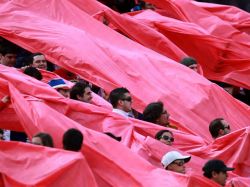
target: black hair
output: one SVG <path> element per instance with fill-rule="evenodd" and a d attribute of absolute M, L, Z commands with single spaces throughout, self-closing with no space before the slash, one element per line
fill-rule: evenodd
<path fill-rule="evenodd" d="M 219 131 L 220 129 L 224 129 L 224 126 L 221 121 L 225 119 L 222 118 L 217 118 L 215 119 L 210 123 L 209 128 L 210 134 L 211 134 L 213 138 L 217 138 L 219 135 Z"/>
<path fill-rule="evenodd" d="M 51 136 L 52 135 L 50 135 L 47 133 L 45 133 L 41 132 L 37 134 L 32 137 L 39 137 L 41 139 L 42 143 L 43 146 L 52 147 L 54 147 L 53 140 Z"/>
<path fill-rule="evenodd" d="M 80 82 L 77 82 L 71 89 L 70 93 L 70 97 L 71 99 L 78 100 L 77 96 L 83 96 L 86 88 L 88 87 L 90 88 L 89 84 L 84 83 Z"/>
<path fill-rule="evenodd" d="M 109 96 L 109 100 L 113 107 L 114 108 L 116 108 L 118 104 L 118 101 L 124 99 L 124 95 L 125 93 L 129 93 L 128 89 L 127 89 L 123 87 L 119 88 L 117 88 L 111 91 Z"/>
<path fill-rule="evenodd" d="M 82 146 L 83 140 L 83 134 L 78 129 L 72 128 L 70 129 L 69 129 L 64 133 L 63 138 L 63 147 L 65 150 L 76 151 L 80 151 Z"/>
<path fill-rule="evenodd" d="M 32 77 L 36 78 L 38 80 L 42 80 L 43 76 L 42 78 L 42 75 L 38 69 L 34 67 L 27 67 L 24 71 L 23 73 Z"/>
<path fill-rule="evenodd" d="M 196 60 L 194 58 L 190 57 L 186 57 L 184 58 L 179 62 L 182 64 L 188 67 L 194 64 L 197 64 Z"/>
<path fill-rule="evenodd" d="M 212 172 L 220 173 L 221 172 L 231 171 L 235 169 L 233 168 L 228 168 L 223 161 L 215 159 L 207 161 L 205 165 L 204 165 L 202 169 L 203 171 L 203 175 L 208 178 L 211 179 L 212 177 Z"/>
<path fill-rule="evenodd" d="M 4 56 L 7 54 L 17 54 L 18 52 L 18 47 L 14 45 L 10 45 L 12 44 L 1 47 L 0 53 Z"/>
<path fill-rule="evenodd" d="M 155 138 L 155 139 L 160 140 L 163 134 L 163 133 L 167 132 L 171 134 L 172 136 L 173 134 L 171 131 L 167 130 L 160 130 L 160 131 L 156 133 Z"/>
<path fill-rule="evenodd" d="M 146 107 L 143 112 L 143 120 L 148 122 L 155 123 L 158 118 L 160 118 L 160 117 L 162 113 L 164 108 L 163 103 L 159 101 L 160 102 L 155 102 L 151 103 L 148 105 Z"/>
<path fill-rule="evenodd" d="M 105 134 L 116 140 L 120 142 L 121 141 L 121 137 L 116 136 L 113 134 L 109 132 L 104 132 L 104 134 Z"/>

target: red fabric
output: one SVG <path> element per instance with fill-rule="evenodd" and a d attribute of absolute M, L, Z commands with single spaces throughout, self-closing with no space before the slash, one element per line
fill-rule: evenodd
<path fill-rule="evenodd" d="M 62 68 L 60 68 L 54 71 L 54 73 L 55 73 L 61 77 L 69 81 L 71 80 L 75 80 L 77 77 L 77 76 L 66 70 Z"/>
<path fill-rule="evenodd" d="M 15 110 L 29 136 L 30 136 L 39 131 L 45 131 L 49 133 L 53 136 L 54 142 L 56 147 L 61 147 L 61 140 L 63 132 L 68 128 L 73 127 L 78 128 L 84 135 L 84 146 L 82 150 L 93 173 L 110 185 L 119 186 L 129 185 L 130 186 L 144 186 L 165 185 L 170 181 L 166 181 L 166 177 L 172 181 L 171 183 L 174 187 L 180 184 L 177 179 L 178 175 L 173 173 L 169 174 L 163 170 L 160 170 L 152 166 L 147 162 L 131 152 L 131 151 L 106 135 L 92 131 L 83 127 L 62 115 L 38 100 L 34 99 L 30 100 L 25 100 L 23 96 L 13 86 L 9 85 L 12 92 L 11 96 Z M 209 187 L 209 182 L 205 182 L 204 185 Z M 181 176 L 181 178 L 188 178 L 188 176 Z M 51 123 L 53 120 L 53 128 L 51 128 Z M 186 180 L 184 180 L 182 184 L 186 184 Z M 203 179 L 196 179 L 201 182 Z M 119 151 L 119 157 L 116 155 Z M 148 176 L 152 176 L 149 179 Z M 91 178 L 86 180 L 92 180 Z"/>
<path fill-rule="evenodd" d="M 7 104 L 2 102 L 1 100 L 0 102 L 0 111 L 4 109 L 5 107 L 6 109 Z"/>
<path fill-rule="evenodd" d="M 220 5 L 218 4 L 206 3 L 192 2 L 196 5 L 208 11 L 214 15 L 218 17 L 224 21 L 231 25 L 238 30 L 242 32 L 247 32 L 245 33 L 250 34 L 250 15 L 249 13 L 238 8 L 234 6 Z"/>
<path fill-rule="evenodd" d="M 76 9 L 70 6 L 62 5 L 72 9 L 75 17 L 55 0 L 52 4 L 39 1 L 26 5 L 26 1 L 13 1 L 0 6 L 0 34 L 14 42 L 30 50 L 41 49 L 48 59 L 64 68 L 77 74 L 109 91 L 118 86 L 125 86 L 130 90 L 134 100 L 134 107 L 141 111 L 150 102 L 161 99 L 171 115 L 171 120 L 177 122 L 178 130 L 171 129 L 177 141 L 173 148 L 183 152 L 183 154 L 192 154 L 194 159 L 189 166 L 194 168 L 195 174 L 183 175 L 166 171 L 151 164 L 151 160 L 142 151 L 143 146 L 153 150 L 159 146 L 148 141 L 144 142 L 146 136 L 154 136 L 157 131 L 166 128 L 134 119 L 128 119 L 113 113 L 109 110 L 101 107 L 64 98 L 46 84 L 24 75 L 14 69 L 0 65 L 0 89 L 2 93 L 10 95 L 13 108 L 12 112 L 18 121 L 29 137 L 40 131 L 51 133 L 57 148 L 61 148 L 62 136 L 66 129 L 73 127 L 78 128 L 85 136 L 82 152 L 95 178 L 88 178 L 89 182 L 97 182 L 97 186 L 196 186 L 217 186 L 213 182 L 203 177 L 200 168 L 198 161 L 204 161 L 209 158 L 222 158 L 229 165 L 237 168 L 234 175 L 230 175 L 229 187 L 232 181 L 235 186 L 247 186 L 249 179 L 248 149 L 250 115 L 249 107 L 235 100 L 223 90 L 192 71 L 165 57 L 143 47 L 125 38 L 83 13 L 81 19 L 72 19 L 79 16 Z M 213 142 L 208 132 L 208 123 L 216 117 L 223 117 L 229 121 L 234 132 Z M 99 132 L 111 132 L 118 136 L 122 136 L 122 142 L 118 142 Z M 42 178 L 38 170 L 34 170 L 33 176 L 38 180 Z M 5 172 L 14 172 L 9 175 L 17 176 L 18 170 L 9 169 Z M 152 155 L 159 159 L 160 152 L 151 151 Z M 40 9 L 46 5 L 47 9 L 45 13 Z M 50 183 L 53 178 L 47 177 L 46 182 Z M 26 177 L 26 183 L 34 179 Z M 0 119 L 7 113 L 0 113 Z M 25 20 L 30 24 L 19 23 Z M 170 148 L 165 146 L 157 149 L 165 149 Z M 23 170 L 23 175 L 30 175 Z M 62 182 L 65 177 L 57 179 Z M 0 125 L 7 125 L 4 121 Z M 37 8 L 35 12 L 31 7 Z M 144 154 L 138 155 L 139 151 Z"/>
<path fill-rule="evenodd" d="M 0 168 L 2 177 L 3 185 L 4 187 L 13 186 L 19 187 L 36 186 L 58 187 L 61 186 L 97 186 L 95 181 L 94 176 L 82 154 L 69 151 L 66 151 L 39 146 L 35 146 L 31 144 L 22 143 L 14 142 L 8 142 L 0 141 L 0 161 L 1 163 Z"/>
<path fill-rule="evenodd" d="M 99 186 L 103 184 L 121 186 L 126 183 L 134 186 L 141 185 L 145 186 L 166 185 L 170 183 L 173 186 L 181 185 L 184 186 L 191 186 L 195 184 L 199 184 L 203 186 L 211 186 L 211 182 L 203 177 L 199 167 L 204 163 L 203 157 L 222 158 L 228 165 L 236 167 L 236 173 L 244 176 L 248 175 L 248 160 L 246 160 L 249 149 L 244 148 L 247 144 L 249 129 L 237 131 L 219 139 L 211 146 L 207 146 L 199 136 L 193 135 L 176 130 L 172 130 L 177 141 L 174 143 L 173 148 L 185 151 L 183 154 L 193 154 L 193 159 L 189 166 L 192 170 L 191 175 L 181 175 L 155 168 L 151 164 L 151 159 L 140 154 L 145 160 L 134 154 L 120 143 L 113 140 L 107 136 L 88 129 L 64 116 L 64 112 L 74 114 L 69 116 L 77 121 L 82 116 L 82 124 L 97 130 L 99 125 L 99 131 L 112 132 L 117 135 L 122 135 L 122 143 L 128 146 L 134 152 L 138 152 L 138 148 L 143 146 L 145 150 L 150 150 L 149 157 L 156 157 L 158 161 L 165 151 L 173 149 L 157 141 L 153 144 L 146 140 L 144 144 L 145 135 L 149 135 L 153 136 L 159 129 L 163 129 L 163 127 L 131 119 L 131 120 L 123 118 L 104 109 L 91 105 L 79 102 L 73 107 L 74 102 L 66 99 L 56 99 L 54 92 L 44 86 L 39 86 L 38 81 L 34 79 L 24 80 L 30 78 L 18 72 L 11 74 L 10 68 L 1 66 L 1 77 L 8 81 L 8 85 L 13 106 L 17 115 L 20 120 L 23 127 L 30 137 L 37 132 L 41 131 L 50 133 L 53 137 L 56 147 L 61 147 L 61 140 L 63 132 L 68 128 L 73 127 L 80 129 L 83 133 L 85 138 L 84 143 L 83 152 Z M 230 175 L 229 185 L 232 181 L 240 186 L 246 186 L 247 178 L 238 181 L 237 175 Z M 29 84 L 33 84 L 33 91 L 38 90 L 34 92 L 28 89 L 25 89 Z M 25 97 L 21 92 L 30 95 L 29 97 Z M 18 83 L 16 87 L 16 89 L 11 83 Z M 110 178 L 110 173 L 113 173 L 114 178 Z M 34 172 L 32 176 L 37 176 L 38 173 Z M 32 97 L 33 92 L 38 98 Z M 207 133 L 207 128 L 204 128 L 204 133 Z M 68 112 L 63 109 L 69 108 Z M 1 85 L 5 84 L 1 80 Z M 119 157 L 116 156 L 119 151 Z M 67 102 L 67 105 L 62 103 Z M 243 156 L 240 159 L 239 155 Z M 47 182 L 51 181 L 48 178 Z M 79 112 L 76 111 L 78 107 Z"/>
<path fill-rule="evenodd" d="M 189 128 L 200 133 L 203 128 L 213 119 L 217 117 L 223 117 L 233 124 L 245 125 L 249 122 L 248 115 L 242 113 L 248 113 L 247 107 L 238 103 L 231 97 L 219 88 L 213 85 L 202 77 L 182 66 L 177 64 L 169 59 L 147 49 L 125 38 L 106 27 L 102 24 L 97 22 L 87 15 L 82 13 L 84 15 L 81 24 L 82 30 L 78 29 L 69 25 L 58 22 L 47 14 L 38 18 L 51 29 L 44 31 L 44 26 L 36 23 L 38 13 L 43 14 L 37 10 L 35 15 L 28 11 L 29 16 L 22 15 L 21 12 L 15 11 L 16 15 L 8 11 L 13 8 L 18 9 L 29 5 L 17 6 L 10 4 L 9 7 L 5 6 L 0 27 L 0 33 L 8 39 L 32 51 L 40 48 L 49 60 L 68 70 L 80 75 L 85 79 L 109 91 L 118 86 L 125 86 L 131 91 L 134 101 L 134 108 L 141 112 L 150 101 L 162 100 L 171 115 L 172 119 L 185 126 L 193 125 Z M 31 24 L 20 24 L 20 22 L 12 22 L 16 19 L 28 19 Z M 199 112 L 204 110 L 204 106 L 206 106 L 205 115 L 200 116 Z M 19 34 L 12 38 L 13 29 Z M 9 28 L 5 23 L 12 23 L 13 27 Z M 29 38 L 33 38 L 32 41 L 25 38 L 28 31 Z M 232 104 L 240 108 L 236 110 L 232 108 Z M 196 93 L 196 97 L 191 99 L 194 93 Z M 78 19 L 71 17 L 70 21 Z M 81 37 L 83 42 L 77 42 Z M 223 110 L 225 106 L 229 111 Z M 180 72 L 177 77 L 175 72 Z M 71 15 L 64 17 L 69 19 Z M 150 93 L 146 94 L 142 89 Z M 53 53 L 48 52 L 53 49 Z M 12 20 L 8 15 L 11 14 Z M 60 35 L 56 34 L 60 31 Z M 41 33 L 36 35 L 33 33 Z M 214 108 L 217 108 L 216 113 Z M 222 105 L 223 107 L 217 107 Z"/>
<path fill-rule="evenodd" d="M 249 47 L 250 36 L 244 32 L 241 32 L 232 26 L 232 25 L 213 14 L 195 4 L 194 2 L 186 0 L 165 1 L 153 0 L 147 0 L 166 11 L 163 14 L 180 20 L 183 22 L 180 22 L 173 20 L 171 24 L 164 22 L 159 22 L 164 18 L 158 18 L 149 24 L 155 28 L 155 29 L 166 36 L 187 54 L 196 58 L 202 66 L 205 76 L 209 79 L 225 82 L 230 84 L 249 89 L 250 87 L 249 77 L 250 73 L 249 64 Z M 228 20 L 233 16 L 224 12 L 220 12 L 225 14 Z M 143 19 L 148 19 L 152 21 L 149 17 Z M 239 20 L 238 25 L 242 24 Z M 183 42 L 183 38 L 185 38 L 185 42 Z"/>

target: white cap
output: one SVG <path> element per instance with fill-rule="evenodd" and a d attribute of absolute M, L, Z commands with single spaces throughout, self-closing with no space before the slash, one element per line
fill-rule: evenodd
<path fill-rule="evenodd" d="M 174 161 L 177 160 L 184 160 L 185 163 L 189 162 L 191 158 L 191 156 L 184 156 L 179 153 L 180 152 L 175 151 L 171 151 L 167 153 L 162 157 L 161 162 L 163 164 L 164 168 L 165 168 Z"/>

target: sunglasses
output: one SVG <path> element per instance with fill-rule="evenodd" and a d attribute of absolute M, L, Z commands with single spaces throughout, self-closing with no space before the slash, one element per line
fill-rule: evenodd
<path fill-rule="evenodd" d="M 171 137 L 164 135 L 165 136 L 161 136 L 161 138 L 167 141 L 169 141 L 174 142 L 174 138 L 172 137 Z"/>
<path fill-rule="evenodd" d="M 130 97 L 125 98 L 121 99 L 121 100 L 125 101 L 132 102 L 132 98 Z"/>
<path fill-rule="evenodd" d="M 230 126 L 228 125 L 229 126 L 225 126 L 221 129 L 225 130 L 227 128 L 229 130 L 230 130 Z"/>
<path fill-rule="evenodd" d="M 182 166 L 186 163 L 184 161 L 181 161 L 177 162 L 173 162 L 173 164 L 175 164 L 179 166 Z"/>

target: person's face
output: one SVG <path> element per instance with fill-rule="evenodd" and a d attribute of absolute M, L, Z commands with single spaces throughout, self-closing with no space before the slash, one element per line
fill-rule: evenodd
<path fill-rule="evenodd" d="M 36 68 L 47 70 L 47 62 L 44 56 L 45 55 L 38 55 L 33 57 L 33 62 L 32 66 Z"/>
<path fill-rule="evenodd" d="M 176 160 L 173 162 L 169 165 L 168 165 L 167 169 L 174 172 L 181 173 L 185 174 L 186 172 L 185 164 L 184 160 Z"/>
<path fill-rule="evenodd" d="M 14 54 L 8 53 L 7 54 L 1 57 L 1 63 L 6 66 L 13 67 L 15 65 L 16 61 L 16 56 L 18 55 Z"/>
<path fill-rule="evenodd" d="M 33 137 L 32 140 L 32 144 L 39 145 L 43 145 L 42 141 L 40 137 Z"/>
<path fill-rule="evenodd" d="M 57 89 L 58 92 L 66 98 L 69 98 L 70 94 L 70 90 L 68 89 L 64 89 L 60 88 L 62 89 Z"/>
<path fill-rule="evenodd" d="M 123 98 L 120 103 L 121 103 L 122 107 L 122 110 L 126 112 L 130 112 L 132 109 L 132 99 L 130 93 L 125 93 L 123 97 Z"/>
<path fill-rule="evenodd" d="M 90 88 L 91 87 L 86 87 L 82 98 L 82 101 L 89 103 L 91 102 L 92 98 L 92 92 Z"/>
<path fill-rule="evenodd" d="M 229 134 L 230 132 L 230 126 L 228 122 L 224 120 L 222 120 L 221 123 L 223 124 L 224 128 L 224 134 L 223 135 Z"/>
<path fill-rule="evenodd" d="M 213 180 L 217 183 L 223 186 L 225 186 L 227 178 L 228 177 L 227 172 L 218 172 L 220 173 L 213 172 L 212 175 L 212 180 Z"/>
<path fill-rule="evenodd" d="M 197 64 L 193 64 L 187 67 L 189 67 L 189 68 L 198 73 L 198 65 Z"/>
<path fill-rule="evenodd" d="M 161 137 L 160 141 L 163 142 L 163 143 L 171 146 L 174 141 L 173 135 L 172 134 L 168 132 L 164 132 Z"/>
<path fill-rule="evenodd" d="M 169 116 L 170 116 L 164 108 L 161 114 L 160 119 L 159 117 L 156 121 L 157 124 L 164 126 L 168 126 L 169 124 Z"/>

